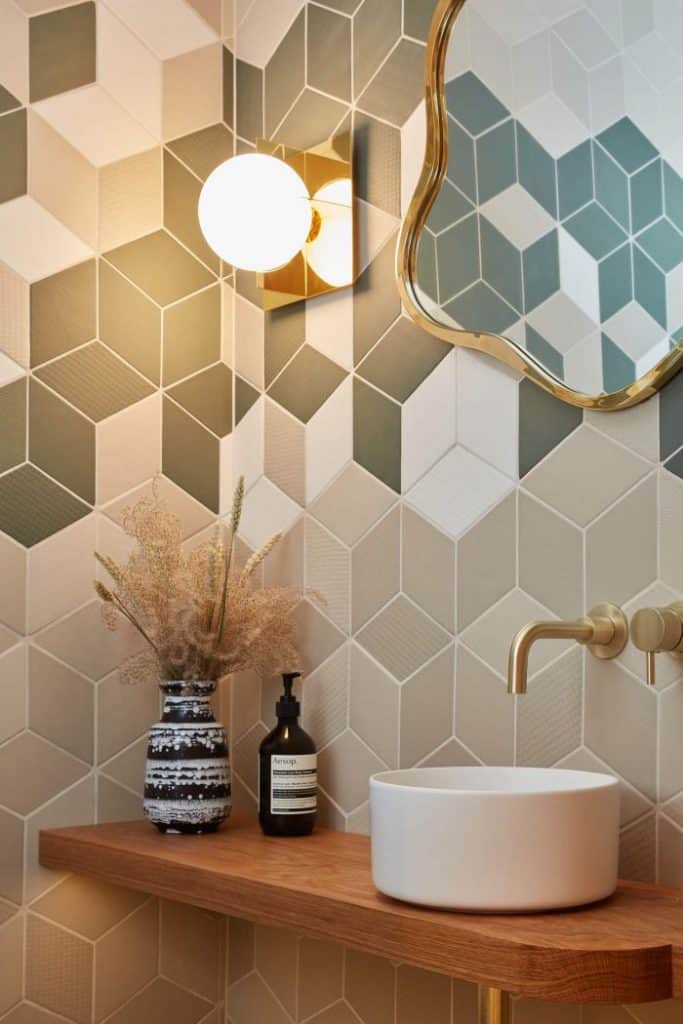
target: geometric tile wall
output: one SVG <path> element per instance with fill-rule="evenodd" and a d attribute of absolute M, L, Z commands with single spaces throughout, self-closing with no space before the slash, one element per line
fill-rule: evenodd
<path fill-rule="evenodd" d="M 304 719 L 319 744 L 323 820 L 340 828 L 367 830 L 367 776 L 383 766 L 479 762 L 607 766 L 623 779 L 622 872 L 683 885 L 683 768 L 680 757 L 683 681 L 674 662 L 662 657 L 656 693 L 644 688 L 642 663 L 629 652 L 610 665 L 586 664 L 576 648 L 540 647 L 528 696 L 516 706 L 504 691 L 504 653 L 514 630 L 533 615 L 574 615 L 595 600 L 621 601 L 629 608 L 683 594 L 683 567 L 676 523 L 683 508 L 683 376 L 650 403 L 623 414 L 585 416 L 475 353 L 454 350 L 416 329 L 401 310 L 392 270 L 396 233 L 420 156 L 421 67 L 433 0 L 237 0 L 96 1 L 0 0 L 0 136 L 9 154 L 0 174 L 0 684 L 5 690 L 0 746 L 0 1020 L 18 1024 L 218 1020 L 227 996 L 231 1024 L 418 1022 L 473 1019 L 473 988 L 425 972 L 231 919 L 227 988 L 223 976 L 226 922 L 210 914 L 43 871 L 36 862 L 40 827 L 138 816 L 146 728 L 158 713 L 157 695 L 143 686 L 122 692 L 116 668 L 137 646 L 132 634 L 106 632 L 91 594 L 94 547 L 125 555 L 120 510 L 161 471 L 161 488 L 184 519 L 188 542 L 205 534 L 229 505 L 232 479 L 243 472 L 248 486 L 242 540 L 248 549 L 282 526 L 287 538 L 265 564 L 265 579 L 315 587 L 327 595 L 324 609 L 304 600 L 297 612 L 305 656 Z M 362 274 L 353 289 L 265 314 L 259 307 L 252 277 L 219 265 L 198 234 L 195 211 L 200 184 L 214 166 L 264 133 L 303 146 L 346 124 L 354 129 Z M 232 736 L 236 808 L 254 809 L 256 749 L 273 716 L 273 684 L 240 675 L 222 697 Z M 681 1012 L 669 1005 L 627 1011 L 643 1024 Z M 544 1007 L 520 1000 L 516 1023 L 543 1019 Z M 578 1024 L 579 1010 L 566 1006 L 563 1019 Z M 399 650 L 389 641 L 398 629 L 407 641 Z"/>

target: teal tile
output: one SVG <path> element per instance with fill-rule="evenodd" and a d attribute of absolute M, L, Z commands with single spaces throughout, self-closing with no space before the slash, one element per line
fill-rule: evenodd
<path fill-rule="evenodd" d="M 683 231 L 683 180 L 667 163 L 663 163 L 664 209 L 667 216 L 679 229 Z"/>
<path fill-rule="evenodd" d="M 666 218 L 662 218 L 637 236 L 638 244 L 665 273 L 669 273 L 683 261 L 683 236 Z"/>
<path fill-rule="evenodd" d="M 618 225 L 596 202 L 592 202 L 566 221 L 563 225 L 575 239 L 598 261 L 621 245 L 627 240 L 627 236 Z"/>
<path fill-rule="evenodd" d="M 520 313 L 523 308 L 522 275 L 522 260 L 520 252 L 482 215 L 480 221 L 482 276 L 485 281 Z"/>
<path fill-rule="evenodd" d="M 356 370 L 359 375 L 399 402 L 404 403 L 451 350 L 452 346 L 423 331 L 409 319 L 401 316 Z"/>
<path fill-rule="evenodd" d="M 563 381 L 564 373 L 564 360 L 562 355 L 527 323 L 526 328 L 526 350 L 536 358 L 541 365 L 558 379 Z"/>
<path fill-rule="evenodd" d="M 526 130 L 518 121 L 516 127 L 518 171 L 519 182 L 552 217 L 557 217 L 557 176 L 556 163 L 550 155 Z"/>
<path fill-rule="evenodd" d="M 478 195 L 479 203 L 483 204 L 509 187 L 517 181 L 517 167 L 515 141 L 515 129 L 513 120 L 509 120 L 476 139 L 476 154 Z"/>
<path fill-rule="evenodd" d="M 563 440 L 582 424 L 583 416 L 582 411 L 555 398 L 529 380 L 524 378 L 519 385 L 519 427 L 518 432 L 519 442 L 519 465 L 520 477 L 524 477 L 532 469 Z"/>
<path fill-rule="evenodd" d="M 0 435 L 0 474 L 26 460 L 26 424 L 27 386 L 25 377 L 0 387 L 0 421 L 2 425 L 2 431 Z"/>
<path fill-rule="evenodd" d="M 235 426 L 237 426 L 259 398 L 259 392 L 251 385 L 240 377 L 235 374 Z"/>
<path fill-rule="evenodd" d="M 476 203 L 477 199 L 476 166 L 474 140 L 449 116 L 447 125 L 448 137 L 448 159 L 446 172 L 448 179 L 462 191 L 471 201 Z"/>
<path fill-rule="evenodd" d="M 630 232 L 629 180 L 626 174 L 605 150 L 601 146 L 594 144 L 593 153 L 593 158 L 595 178 L 595 193 L 597 201 L 615 218 L 625 231 Z"/>
<path fill-rule="evenodd" d="M 438 291 L 436 257 L 436 240 L 426 229 L 420 233 L 416 261 L 416 282 L 420 289 L 433 301 L 439 303 Z"/>
<path fill-rule="evenodd" d="M 268 393 L 270 397 L 303 423 L 307 423 L 347 376 L 347 371 L 309 345 L 304 345 L 294 358 L 270 387 Z"/>
<path fill-rule="evenodd" d="M 560 276 L 558 232 L 554 230 L 531 245 L 522 255 L 524 291 L 524 309 L 527 314 L 560 290 Z"/>
<path fill-rule="evenodd" d="M 358 378 L 354 378 L 353 398 L 353 456 L 355 461 L 397 493 L 401 492 L 401 406 Z"/>
<path fill-rule="evenodd" d="M 607 320 L 614 315 L 631 301 L 633 296 L 632 245 L 626 244 L 601 262 L 598 269 L 599 275 L 600 314 L 602 322 Z"/>
<path fill-rule="evenodd" d="M 519 319 L 518 313 L 495 293 L 485 282 L 478 282 L 444 307 L 446 313 L 450 316 L 465 330 L 497 334 L 501 334 Z"/>
<path fill-rule="evenodd" d="M 633 175 L 630 182 L 631 216 L 633 233 L 637 233 L 663 215 L 664 209 L 663 203 L 662 160 L 656 160 L 640 171 Z"/>
<path fill-rule="evenodd" d="M 464 290 L 480 277 L 478 216 L 473 214 L 440 235 L 436 240 L 439 294 L 442 303 Z"/>
<path fill-rule="evenodd" d="M 683 446 L 683 373 L 679 373 L 660 391 L 659 408 L 660 442 L 660 457 L 662 461 Z"/>
<path fill-rule="evenodd" d="M 437 197 L 427 217 L 427 227 L 436 234 L 459 221 L 472 212 L 474 208 L 471 202 L 456 188 L 444 179 L 440 185 Z"/>
<path fill-rule="evenodd" d="M 0 530 L 27 547 L 31 547 L 88 514 L 90 508 L 33 466 L 24 465 L 0 478 Z"/>
<path fill-rule="evenodd" d="M 448 112 L 454 118 L 473 136 L 478 136 L 509 116 L 508 110 L 473 72 L 467 72 L 446 84 L 446 104 Z"/>
<path fill-rule="evenodd" d="M 659 155 L 654 146 L 629 118 L 625 117 L 597 136 L 598 141 L 611 155 L 624 171 L 630 174 L 634 173 Z"/>
<path fill-rule="evenodd" d="M 635 363 L 603 332 L 601 345 L 602 349 L 603 379 L 604 391 L 608 393 L 618 391 L 628 386 L 636 380 L 636 370 Z"/>
<path fill-rule="evenodd" d="M 635 299 L 663 328 L 667 328 L 667 307 L 665 274 L 635 245 L 633 251 L 634 295 Z"/>
<path fill-rule="evenodd" d="M 594 185 L 591 142 L 586 141 L 560 158 L 557 165 L 558 179 L 559 215 L 562 220 L 590 202 L 594 197 Z"/>

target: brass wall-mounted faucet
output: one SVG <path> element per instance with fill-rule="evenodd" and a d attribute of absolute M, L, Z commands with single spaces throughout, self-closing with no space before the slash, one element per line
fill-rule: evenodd
<path fill-rule="evenodd" d="M 513 640 L 510 650 L 508 668 L 508 693 L 515 695 L 525 694 L 527 690 L 528 662 L 531 648 L 536 641 L 543 639 L 553 639 L 574 640 L 587 647 L 591 654 L 600 659 L 611 659 L 617 657 L 623 650 L 628 640 L 629 630 L 627 618 L 621 609 L 615 605 L 604 603 L 591 608 L 586 616 L 574 621 L 531 622 L 521 629 Z"/>
<path fill-rule="evenodd" d="M 648 685 L 654 686 L 656 681 L 655 664 L 657 653 L 668 652 L 678 658 L 683 658 L 683 602 L 675 602 L 666 607 L 646 607 L 639 610 L 634 614 L 631 624 L 631 632 L 634 645 L 646 654 L 646 677 Z"/>

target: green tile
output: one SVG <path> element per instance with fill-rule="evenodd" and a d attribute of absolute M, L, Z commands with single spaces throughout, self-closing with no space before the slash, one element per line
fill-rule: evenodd
<path fill-rule="evenodd" d="M 355 461 L 397 493 L 401 492 L 401 407 L 359 379 L 354 378 L 354 402 L 353 417 L 354 423 L 353 456 Z"/>
<path fill-rule="evenodd" d="M 265 70 L 265 130 L 267 138 L 271 136 L 306 84 L 306 11 L 302 10 L 276 49 Z"/>
<path fill-rule="evenodd" d="M 396 239 L 393 235 L 362 274 L 354 286 L 354 302 L 353 306 L 354 328 L 354 363 L 358 364 L 399 315 L 401 311 L 400 300 L 395 280 L 395 253 Z"/>
<path fill-rule="evenodd" d="M 96 81 L 95 3 L 87 2 L 29 18 L 29 60 L 30 100 L 34 102 L 45 98 Z"/>
<path fill-rule="evenodd" d="M 403 38 L 398 45 L 363 92 L 357 101 L 362 109 L 400 127 L 404 124 L 413 112 L 424 95 L 424 77 L 425 47 L 421 44 Z"/>
<path fill-rule="evenodd" d="M 234 143 L 232 132 L 222 124 L 218 123 L 185 136 L 178 138 L 167 144 L 169 149 L 198 176 L 203 180 L 220 164 L 224 162 L 233 155 Z"/>
<path fill-rule="evenodd" d="M 235 75 L 236 99 L 236 134 L 247 141 L 254 143 L 264 132 L 263 109 L 263 70 L 237 58 Z"/>
<path fill-rule="evenodd" d="M 25 194 L 27 190 L 27 126 L 26 109 L 21 109 L 0 117 L 0 153 L 3 157 L 0 161 L 0 203 Z"/>
<path fill-rule="evenodd" d="M 36 370 L 35 375 L 46 384 L 92 420 L 98 422 L 154 393 L 151 385 L 122 361 L 100 342 L 94 342 Z"/>
<path fill-rule="evenodd" d="M 461 220 L 473 211 L 473 204 L 445 178 L 440 185 L 437 197 L 428 215 L 426 225 L 432 232 L 438 233 Z"/>
<path fill-rule="evenodd" d="M 592 155 L 592 147 L 590 141 L 586 141 L 567 153 L 559 159 L 557 164 L 558 180 L 559 213 L 560 219 L 564 219 L 584 206 L 594 198 L 594 185 Z"/>
<path fill-rule="evenodd" d="M 637 233 L 663 215 L 664 209 L 663 201 L 662 160 L 657 160 L 634 175 L 630 180 L 630 188 L 632 229 L 633 233 Z"/>
<path fill-rule="evenodd" d="M 200 228 L 197 213 L 198 203 L 202 185 L 199 179 L 189 171 L 168 151 L 164 149 L 163 160 L 163 211 L 164 227 L 169 231 L 217 274 L 220 269 L 220 259 L 208 245 Z"/>
<path fill-rule="evenodd" d="M 597 260 L 601 259 L 626 241 L 626 235 L 615 222 L 596 202 L 592 202 L 566 221 L 564 226 L 575 239 Z"/>
<path fill-rule="evenodd" d="M 305 304 L 301 302 L 265 313 L 264 330 L 265 353 L 264 358 L 264 375 L 267 388 L 305 341 Z"/>
<path fill-rule="evenodd" d="M 629 118 L 625 117 L 597 136 L 598 141 L 625 171 L 630 174 L 634 173 L 659 155 L 651 143 Z"/>
<path fill-rule="evenodd" d="M 11 93 L 4 87 L 0 84 L 0 115 L 21 106 L 21 102 Z"/>
<path fill-rule="evenodd" d="M 412 37 L 426 42 L 435 8 L 435 0 L 404 0 L 404 22 L 403 29 L 405 34 Z"/>
<path fill-rule="evenodd" d="M 524 294 L 524 309 L 527 314 L 560 290 L 560 276 L 558 232 L 554 230 L 531 245 L 522 255 Z"/>
<path fill-rule="evenodd" d="M 542 366 L 559 380 L 564 380 L 564 357 L 527 323 L 526 328 L 526 350 L 540 362 Z"/>
<path fill-rule="evenodd" d="M 519 386 L 519 457 L 520 477 L 524 476 L 563 440 L 581 424 L 583 419 L 582 411 L 555 398 L 527 379 L 523 379 Z"/>
<path fill-rule="evenodd" d="M 426 333 L 405 317 L 401 316 L 356 370 L 359 375 L 401 403 L 405 402 L 450 351 L 452 346 Z"/>
<path fill-rule="evenodd" d="M 664 202 L 666 215 L 676 226 L 679 230 L 683 230 L 683 180 L 667 163 L 663 163 Z"/>
<path fill-rule="evenodd" d="M 232 372 L 225 364 L 219 363 L 198 373 L 170 389 L 168 394 L 180 405 L 219 437 L 227 436 L 232 431 Z"/>
<path fill-rule="evenodd" d="M 519 314 L 483 282 L 478 282 L 444 307 L 446 314 L 451 316 L 464 330 L 501 334 L 518 320 Z"/>
<path fill-rule="evenodd" d="M 601 340 L 603 376 L 603 385 L 606 393 L 616 392 L 628 386 L 636 380 L 636 366 L 632 359 L 609 338 L 606 334 L 602 333 Z"/>
<path fill-rule="evenodd" d="M 325 96 L 306 88 L 278 129 L 276 136 L 278 140 L 299 149 L 307 149 L 317 145 L 334 133 L 348 111 L 348 105 L 339 101 Z"/>
<path fill-rule="evenodd" d="M 669 273 L 683 261 L 683 235 L 676 230 L 672 223 L 665 218 L 661 219 L 641 233 L 636 240 L 638 244 L 665 273 Z"/>
<path fill-rule="evenodd" d="M 662 461 L 683 446 L 683 373 L 679 373 L 660 391 L 659 408 L 660 438 L 660 457 Z"/>
<path fill-rule="evenodd" d="M 297 354 L 268 390 L 268 395 L 300 420 L 306 424 L 347 376 L 347 371 L 310 346 L 305 345 Z"/>
<path fill-rule="evenodd" d="M 523 309 L 522 276 L 522 261 L 520 251 L 502 235 L 485 217 L 481 215 L 479 219 L 481 242 L 482 278 L 509 303 L 521 313 Z"/>
<path fill-rule="evenodd" d="M 480 267 L 479 218 L 474 213 L 440 235 L 437 239 L 437 253 L 439 292 L 442 303 L 456 295 L 468 287 L 480 277 Z"/>
<path fill-rule="evenodd" d="M 667 312 L 666 279 L 662 272 L 638 247 L 634 245 L 633 252 L 634 298 L 665 330 L 667 326 Z"/>
<path fill-rule="evenodd" d="M 609 212 L 625 231 L 630 232 L 629 180 L 622 169 L 601 146 L 594 144 L 593 159 L 595 179 L 595 193 L 597 201 Z"/>
<path fill-rule="evenodd" d="M 479 204 L 483 204 L 515 183 L 517 179 L 517 168 L 515 148 L 515 130 L 513 121 L 509 120 L 476 139 L 476 162 Z"/>
<path fill-rule="evenodd" d="M 99 260 L 99 335 L 101 340 L 154 383 L 160 384 L 161 342 L 161 309 L 104 260 Z"/>
<path fill-rule="evenodd" d="M 420 232 L 416 262 L 416 285 L 433 301 L 438 304 L 438 288 L 436 254 L 436 239 L 425 229 Z"/>
<path fill-rule="evenodd" d="M 449 116 L 447 123 L 448 149 L 447 168 L 446 172 L 448 179 L 462 191 L 475 204 L 477 200 L 477 189 L 475 147 L 473 139 Z"/>
<path fill-rule="evenodd" d="M 165 309 L 163 320 L 163 381 L 165 386 L 172 384 L 219 360 L 221 345 L 221 311 L 220 288 L 218 284 Z"/>
<path fill-rule="evenodd" d="M 683 451 L 679 451 L 675 456 L 666 462 L 664 468 L 675 475 L 679 477 L 683 478 Z"/>
<path fill-rule="evenodd" d="M 162 457 L 162 473 L 216 514 L 219 510 L 220 442 L 216 437 L 168 398 L 164 398 L 163 406 Z"/>
<path fill-rule="evenodd" d="M 70 494 L 33 466 L 25 465 L 0 478 L 0 530 L 7 534 L 26 547 L 36 544 L 88 514 L 89 507 Z"/>
<path fill-rule="evenodd" d="M 401 185 L 401 139 L 399 130 L 359 111 L 355 111 L 353 120 L 354 158 L 353 166 L 355 190 L 358 197 L 396 217 L 400 217 Z"/>
<path fill-rule="evenodd" d="M 232 52 L 224 45 L 222 55 L 223 88 L 222 105 L 222 112 L 223 120 L 231 130 L 234 126 L 234 82 L 235 64 Z"/>
<path fill-rule="evenodd" d="M 402 0 L 364 0 L 361 7 L 356 11 L 353 28 L 354 50 L 354 83 L 355 95 L 359 96 L 384 59 L 401 36 L 402 26 Z"/>
<path fill-rule="evenodd" d="M 160 305 L 168 305 L 214 282 L 215 278 L 206 268 L 162 229 L 132 242 L 123 245 L 104 254 L 107 260 Z"/>
<path fill-rule="evenodd" d="M 95 260 L 90 260 L 33 283 L 30 289 L 30 328 L 31 366 L 35 367 L 93 339 L 97 333 L 96 290 Z"/>
<path fill-rule="evenodd" d="M 607 320 L 614 315 L 631 301 L 633 296 L 632 248 L 631 244 L 626 244 L 601 262 L 598 269 L 599 275 L 600 316 L 603 322 Z"/>
<path fill-rule="evenodd" d="M 27 385 L 25 377 L 0 387 L 0 421 L 2 428 L 0 435 L 0 474 L 26 460 L 26 400 Z"/>
<path fill-rule="evenodd" d="M 473 136 L 478 136 L 509 116 L 508 110 L 476 75 L 469 71 L 446 84 L 446 102 L 448 113 L 453 117 Z"/>
<path fill-rule="evenodd" d="M 351 101 L 351 19 L 310 3 L 307 8 L 308 20 L 307 76 L 309 85 L 343 100 Z"/>
<path fill-rule="evenodd" d="M 259 398 L 259 392 L 247 382 L 235 374 L 235 426 L 237 426 Z"/>
<path fill-rule="evenodd" d="M 519 182 L 532 197 L 553 217 L 557 217 L 557 176 L 556 163 L 550 155 L 526 130 L 518 121 L 516 127 L 518 171 Z"/>
<path fill-rule="evenodd" d="M 37 380 L 31 379 L 29 390 L 29 457 L 30 461 L 87 502 L 93 505 L 95 498 L 95 426 Z"/>

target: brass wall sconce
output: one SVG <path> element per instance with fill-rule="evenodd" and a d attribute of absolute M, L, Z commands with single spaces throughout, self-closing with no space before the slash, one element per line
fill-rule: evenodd
<path fill-rule="evenodd" d="M 238 268 L 257 273 L 263 308 L 268 310 L 350 286 L 355 279 L 357 267 L 350 134 L 345 132 L 305 151 L 263 139 L 258 140 L 256 152 L 233 157 L 217 167 L 208 177 L 200 194 L 198 212 L 200 227 L 210 247 L 226 262 Z"/>

